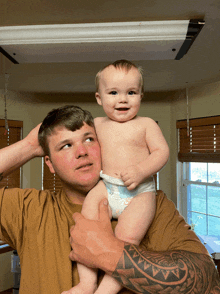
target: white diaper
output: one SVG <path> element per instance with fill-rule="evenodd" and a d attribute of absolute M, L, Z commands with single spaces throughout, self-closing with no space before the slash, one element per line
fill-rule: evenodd
<path fill-rule="evenodd" d="M 100 177 L 101 177 L 106 187 L 108 194 L 108 199 L 110 207 L 112 211 L 112 214 L 113 218 L 118 218 L 118 217 L 124 210 L 135 196 L 142 193 L 147 192 L 155 192 L 155 184 L 153 176 L 149 178 L 143 183 L 138 186 L 134 189 L 130 191 L 126 187 L 121 179 L 115 178 L 108 175 L 102 173 L 102 170 L 100 173 Z"/>

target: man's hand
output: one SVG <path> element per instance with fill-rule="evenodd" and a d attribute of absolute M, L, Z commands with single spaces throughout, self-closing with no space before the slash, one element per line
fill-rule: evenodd
<path fill-rule="evenodd" d="M 105 199 L 100 202 L 99 207 L 99 215 L 98 220 L 89 220 L 84 218 L 84 216 L 79 213 L 74 213 L 73 217 L 75 224 L 70 231 L 70 242 L 73 249 L 69 255 L 71 260 L 76 261 L 85 265 L 89 267 L 102 269 L 110 274 L 114 271 L 123 251 L 124 246 L 124 242 L 117 239 L 114 235 L 109 217 L 108 210 L 107 199 Z"/>
<path fill-rule="evenodd" d="M 32 130 L 24 139 L 17 142 L 4 148 L 0 149 L 0 174 L 1 178 L 4 178 L 15 170 L 20 167 L 27 162 L 32 159 L 39 156 L 44 156 L 44 153 L 38 141 L 38 132 L 40 125 L 40 124 Z"/>
<path fill-rule="evenodd" d="M 136 165 L 132 165 L 134 166 L 130 166 L 123 171 L 120 175 L 121 175 L 121 178 L 128 190 L 132 190 L 136 188 L 140 183 L 142 183 L 145 177 L 144 175 L 144 171 L 138 166 Z"/>
<path fill-rule="evenodd" d="M 38 139 L 38 135 L 39 129 L 41 125 L 42 124 L 38 124 L 35 128 L 31 130 L 31 131 L 24 139 L 31 147 L 35 156 L 39 156 L 40 157 L 44 156 L 44 154 L 43 150 L 40 145 Z"/>

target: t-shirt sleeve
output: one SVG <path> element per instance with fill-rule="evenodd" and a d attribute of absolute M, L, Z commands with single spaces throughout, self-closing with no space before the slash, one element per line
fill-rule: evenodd
<path fill-rule="evenodd" d="M 25 229 L 25 219 L 27 218 L 27 214 L 32 212 L 26 208 L 32 206 L 34 210 L 34 205 L 33 201 L 38 201 L 39 196 L 37 198 L 38 191 L 31 189 L 20 189 L 16 188 L 12 189 L 2 188 L 0 191 L 0 239 L 4 241 L 12 247 L 17 249 L 17 250 L 21 249 L 22 243 L 24 237 Z"/>
<path fill-rule="evenodd" d="M 146 250 L 157 251 L 163 251 L 184 250 L 197 253 L 208 254 L 208 252 L 195 233 L 191 230 L 189 225 L 185 222 L 184 218 L 180 215 L 173 202 L 167 198 L 165 194 L 161 191 L 157 191 L 157 204 L 156 213 L 153 221 L 142 243 Z"/>

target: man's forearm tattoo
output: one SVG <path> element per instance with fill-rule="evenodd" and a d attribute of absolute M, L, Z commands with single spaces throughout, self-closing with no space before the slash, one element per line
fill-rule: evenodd
<path fill-rule="evenodd" d="M 112 276 L 125 287 L 137 293 L 161 293 L 166 294 L 170 293 L 175 294 L 179 293 L 202 294 L 220 294 L 220 280 L 216 269 L 210 257 L 203 254 L 193 253 L 186 251 L 177 251 L 157 252 L 145 251 L 134 245 L 125 245 L 123 253 Z"/>
<path fill-rule="evenodd" d="M 3 173 L 0 173 L 0 181 L 2 181 L 3 177 Z"/>

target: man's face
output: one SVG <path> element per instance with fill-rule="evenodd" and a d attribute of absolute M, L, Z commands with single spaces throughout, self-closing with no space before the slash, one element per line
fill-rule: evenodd
<path fill-rule="evenodd" d="M 84 124 L 81 129 L 75 131 L 71 131 L 62 126 L 56 127 L 51 135 L 47 139 L 50 152 L 50 156 L 45 157 L 46 162 L 52 173 L 55 173 L 59 176 L 63 183 L 64 188 L 74 191 L 80 191 L 83 193 L 87 193 L 98 181 L 101 168 L 100 146 L 99 145 L 94 128 L 86 124 Z"/>

